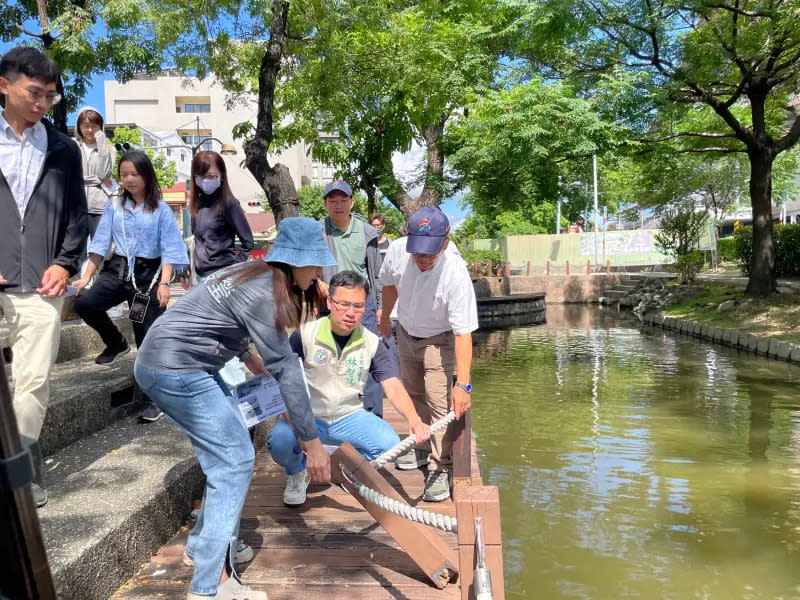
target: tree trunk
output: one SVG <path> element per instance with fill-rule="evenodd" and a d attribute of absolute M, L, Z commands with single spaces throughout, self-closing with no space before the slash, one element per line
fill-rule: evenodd
<path fill-rule="evenodd" d="M 438 206 L 441 201 L 440 195 L 441 185 L 443 181 L 444 157 L 439 145 L 444 128 L 446 117 L 437 124 L 423 126 L 422 134 L 425 141 L 427 158 L 425 182 L 420 196 L 414 200 L 415 208 L 409 212 L 409 215 L 423 206 Z"/>
<path fill-rule="evenodd" d="M 67 121 L 67 103 L 65 97 L 62 77 L 59 75 L 57 82 L 57 92 L 63 99 L 52 107 L 53 120 L 54 126 L 58 131 L 66 135 L 68 134 Z"/>
<path fill-rule="evenodd" d="M 750 275 L 746 293 L 749 297 L 765 297 L 775 291 L 777 286 L 774 271 L 774 251 L 771 194 L 772 190 L 771 172 L 774 159 L 769 149 L 761 147 L 748 152 L 751 168 L 751 174 L 749 187 L 751 199 L 753 222 L 753 251 Z"/>
<path fill-rule="evenodd" d="M 275 88 L 278 74 L 284 54 L 288 19 L 289 3 L 284 0 L 274 0 L 272 4 L 273 16 L 270 31 L 270 37 L 259 70 L 258 109 L 256 130 L 254 137 L 245 143 L 245 165 L 260 184 L 266 195 L 277 225 L 283 218 L 299 215 L 299 200 L 294 183 L 286 166 L 278 164 L 273 167 L 269 166 L 268 153 L 273 132 L 273 119 Z"/>

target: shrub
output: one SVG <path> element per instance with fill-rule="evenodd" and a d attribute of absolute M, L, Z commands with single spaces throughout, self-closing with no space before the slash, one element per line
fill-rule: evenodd
<path fill-rule="evenodd" d="M 468 264 L 468 270 L 472 273 L 472 265 L 474 261 L 478 261 L 478 276 L 489 276 L 488 269 L 488 264 L 491 260 L 493 271 L 496 271 L 496 266 L 505 262 L 502 253 L 497 250 L 470 250 L 462 253 L 463 258 Z"/>
<path fill-rule="evenodd" d="M 702 268 L 704 264 L 704 256 L 703 252 L 697 251 L 693 251 L 681 255 L 676 258 L 676 262 L 672 265 L 672 269 L 678 273 L 678 282 L 682 284 L 691 283 Z"/>
<path fill-rule="evenodd" d="M 780 224 L 775 227 L 773 234 L 775 259 L 775 275 L 779 277 L 800 275 L 800 224 L 785 225 Z M 752 264 L 752 226 L 738 227 L 734 234 L 736 258 L 744 273 L 749 276 Z"/>
<path fill-rule="evenodd" d="M 723 261 L 728 262 L 734 262 L 737 260 L 736 243 L 735 238 L 731 237 L 717 240 L 717 249 L 719 258 Z"/>

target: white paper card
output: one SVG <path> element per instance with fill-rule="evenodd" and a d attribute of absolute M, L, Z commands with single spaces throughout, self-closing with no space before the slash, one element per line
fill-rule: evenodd
<path fill-rule="evenodd" d="M 267 377 L 259 375 L 237 386 L 233 391 L 233 395 L 238 404 L 247 426 L 251 427 L 267 419 L 283 413 L 286 409 L 280 393 L 278 382 L 272 377 Z"/>

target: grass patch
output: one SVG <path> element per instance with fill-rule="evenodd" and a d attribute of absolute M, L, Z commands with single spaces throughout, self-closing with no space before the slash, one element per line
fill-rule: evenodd
<path fill-rule="evenodd" d="M 676 303 L 668 307 L 663 313 L 666 316 L 688 319 L 717 327 L 736 328 L 757 335 L 771 337 L 800 345 L 800 294 L 794 293 L 772 294 L 769 298 L 753 300 L 744 304 L 729 312 L 717 312 L 718 305 L 728 300 L 734 300 L 738 303 L 744 300 L 744 291 L 734 286 L 707 281 L 695 282 L 703 289 L 703 293 L 697 298 Z"/>

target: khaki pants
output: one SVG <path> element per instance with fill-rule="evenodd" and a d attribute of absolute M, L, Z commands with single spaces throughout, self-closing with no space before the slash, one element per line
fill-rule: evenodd
<path fill-rule="evenodd" d="M 419 339 L 410 336 L 402 326 L 398 324 L 397 331 L 398 355 L 402 380 L 422 421 L 429 425 L 447 414 L 450 409 L 453 378 L 455 367 L 454 337 L 452 332 L 445 332 L 432 337 Z M 431 436 L 431 442 L 424 444 L 431 452 L 431 468 L 452 471 L 452 448 L 454 437 L 449 427 L 446 431 Z"/>
<path fill-rule="evenodd" d="M 49 399 L 49 377 L 59 349 L 61 325 L 61 314 L 64 298 L 47 298 L 35 293 L 0 293 L 0 317 L 4 317 L 10 330 L 9 341 L 13 353 L 12 374 L 15 386 L 13 404 L 20 435 L 33 441 L 39 438 Z"/>

